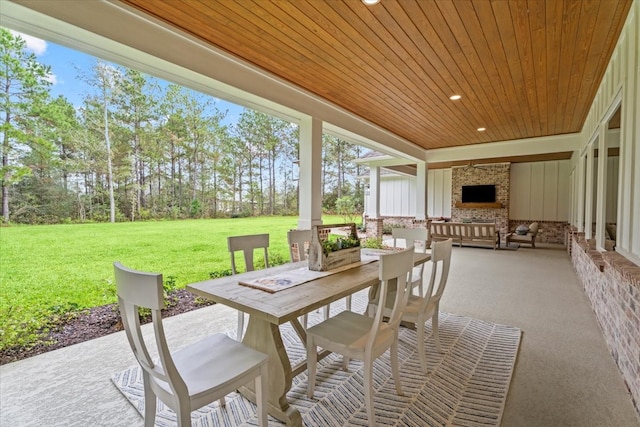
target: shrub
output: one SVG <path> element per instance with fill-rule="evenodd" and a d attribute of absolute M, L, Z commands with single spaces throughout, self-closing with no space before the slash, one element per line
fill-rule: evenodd
<path fill-rule="evenodd" d="M 361 244 L 363 248 L 380 249 L 384 247 L 382 238 L 378 238 L 372 237 L 371 238 L 367 238 L 362 240 Z"/>
<path fill-rule="evenodd" d="M 211 272 L 209 272 L 209 275 L 210 279 L 214 279 L 229 276 L 233 275 L 231 269 L 222 269 L 224 270 L 219 270 Z"/>
<path fill-rule="evenodd" d="M 335 203 L 336 213 L 341 216 L 342 216 L 345 223 L 354 222 L 360 216 L 357 210 L 356 205 L 356 201 L 353 197 L 349 196 L 345 196 L 337 199 Z"/>

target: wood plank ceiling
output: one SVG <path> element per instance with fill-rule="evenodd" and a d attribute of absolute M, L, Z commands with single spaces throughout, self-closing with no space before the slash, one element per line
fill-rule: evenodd
<path fill-rule="evenodd" d="M 237 56 L 326 99 L 426 149 L 580 132 L 633 0 L 383 0 L 377 5 L 367 6 L 359 0 L 215 0 L 176 0 L 168 1 L 122 0 L 127 4 Z M 448 99 L 453 94 L 462 95 L 458 102 Z"/>

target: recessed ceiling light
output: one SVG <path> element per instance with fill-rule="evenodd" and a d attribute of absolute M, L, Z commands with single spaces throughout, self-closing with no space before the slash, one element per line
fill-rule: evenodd
<path fill-rule="evenodd" d="M 450 100 L 457 100 L 461 99 L 461 95 L 452 95 L 451 97 L 450 95 Z"/>
<path fill-rule="evenodd" d="M 369 6 L 374 5 L 380 2 L 380 0 L 362 0 L 362 1 L 364 4 Z"/>
<path fill-rule="evenodd" d="M 477 131 L 482 132 L 486 130 L 486 128 L 482 127 L 478 128 L 477 127 Z"/>

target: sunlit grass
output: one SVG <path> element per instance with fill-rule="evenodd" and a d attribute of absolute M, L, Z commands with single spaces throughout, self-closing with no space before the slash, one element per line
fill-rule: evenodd
<path fill-rule="evenodd" d="M 72 310 L 92 307 L 116 302 L 115 286 L 113 282 L 113 261 L 119 261 L 129 268 L 163 273 L 164 277 L 173 277 L 178 288 L 183 288 L 186 284 L 209 279 L 211 273 L 223 273 L 231 270 L 226 240 L 226 236 L 262 233 L 270 233 L 269 257 L 275 263 L 288 261 L 289 256 L 286 241 L 286 231 L 297 227 L 297 216 L 228 219 L 86 224 L 39 226 L 16 226 L 0 228 L 0 348 L 32 342 L 38 329 L 45 326 L 50 316 Z M 325 223 L 344 222 L 340 217 L 322 217 Z"/>

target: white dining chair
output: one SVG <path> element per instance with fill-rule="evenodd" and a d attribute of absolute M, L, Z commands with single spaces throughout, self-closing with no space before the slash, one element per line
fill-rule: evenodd
<path fill-rule="evenodd" d="M 255 234 L 251 235 L 230 236 L 227 238 L 228 244 L 228 249 L 231 259 L 231 267 L 233 276 L 239 272 L 236 262 L 235 253 L 242 250 L 245 266 L 245 271 L 254 271 L 256 267 L 254 260 L 254 250 L 259 249 L 263 249 L 264 269 L 269 267 L 268 255 L 269 239 L 269 234 Z M 236 339 L 241 342 L 244 330 L 244 319 L 245 315 L 242 311 L 238 311 L 238 318 Z"/>
<path fill-rule="evenodd" d="M 291 262 L 303 261 L 308 259 L 308 247 L 311 240 L 311 230 L 291 230 L 287 232 L 287 240 L 289 249 L 290 257 Z"/>
<path fill-rule="evenodd" d="M 416 252 L 426 253 L 428 237 L 428 229 L 421 227 L 416 228 L 392 228 L 393 247 L 399 248 L 397 247 L 405 248 L 411 246 L 415 247 Z M 423 295 L 423 274 L 425 265 L 423 263 L 413 268 L 412 277 L 412 289 L 418 289 L 418 295 Z"/>
<path fill-rule="evenodd" d="M 397 282 L 397 290 L 392 312 L 387 321 L 383 320 L 383 309 L 378 310 L 373 317 L 349 311 L 344 311 L 312 327 L 307 330 L 308 397 L 313 399 L 317 366 L 317 347 L 341 354 L 343 358 L 343 368 L 348 369 L 349 360 L 353 358 L 364 361 L 364 384 L 365 402 L 370 427 L 375 425 L 375 417 L 373 403 L 373 364 L 378 357 L 390 349 L 390 361 L 397 394 L 402 396 L 398 362 L 398 329 L 402 313 L 411 289 L 410 278 L 414 260 L 414 249 L 413 245 L 405 250 L 380 256 L 379 271 L 381 307 L 385 307 L 388 284 L 391 280 Z"/>
<path fill-rule="evenodd" d="M 289 230 L 287 236 L 291 262 L 302 261 L 308 259 L 308 252 L 307 250 L 312 238 L 312 230 Z M 323 316 L 325 320 L 330 317 L 330 304 L 323 307 Z M 350 295 L 346 297 L 346 309 L 351 311 L 352 303 L 352 298 Z M 303 317 L 303 325 L 306 330 L 307 324 L 308 317 L 305 313 Z"/>
<path fill-rule="evenodd" d="M 141 272 L 127 268 L 115 261 L 114 266 L 116 287 L 121 317 L 130 346 L 143 372 L 144 392 L 144 427 L 152 427 L 155 423 L 157 397 L 176 413 L 178 427 L 191 426 L 191 412 L 219 399 L 221 407 L 225 406 L 225 395 L 255 380 L 258 420 L 260 427 L 267 427 L 268 356 L 230 338 L 223 334 L 212 335 L 171 354 L 164 332 L 161 311 L 164 307 L 163 279 L 161 274 Z M 150 355 L 149 348 L 141 330 L 139 308 L 145 308 L 151 311 L 155 342 L 159 360 L 155 362 Z"/>
<path fill-rule="evenodd" d="M 417 331 L 417 348 L 422 372 L 427 373 L 425 345 L 425 331 L 427 319 L 432 318 L 432 334 L 437 351 L 441 352 L 438 329 L 439 303 L 446 287 L 450 266 L 452 250 L 452 238 L 445 241 L 433 242 L 431 247 L 430 272 L 429 283 L 424 293 L 420 296 L 410 295 L 402 316 L 402 321 L 416 324 Z M 394 292 L 390 292 L 386 302 L 384 313 L 389 316 L 393 309 L 389 302 L 394 296 Z M 368 310 L 377 309 L 379 302 L 371 302 Z"/>

